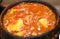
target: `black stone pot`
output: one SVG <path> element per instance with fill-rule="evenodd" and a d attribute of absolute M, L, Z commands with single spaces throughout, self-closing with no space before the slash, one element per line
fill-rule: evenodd
<path fill-rule="evenodd" d="M 46 2 L 42 1 L 21 1 L 17 3 L 15 3 L 7 7 L 1 14 L 1 19 L 0 17 L 1 23 L 1 27 L 4 32 L 5 32 L 8 37 L 10 36 L 11 37 L 7 39 L 39 39 L 47 35 L 51 34 L 51 32 L 57 31 L 58 27 L 59 17 L 58 10 L 57 12 L 56 8 L 53 7 L 53 6 Z M 54 13 L 56 16 L 56 21 L 57 19 L 55 26 L 56 27 L 52 30 L 45 33 L 41 35 L 30 37 L 22 37 L 14 36 L 4 29 L 3 20 L 5 13 L 6 15 L 7 10 L 8 10 L 13 7 L 23 2 L 28 3 L 39 3 L 45 5 L 51 9 Z"/>

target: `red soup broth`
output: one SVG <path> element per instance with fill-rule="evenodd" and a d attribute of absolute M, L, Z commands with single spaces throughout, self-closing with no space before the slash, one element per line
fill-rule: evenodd
<path fill-rule="evenodd" d="M 55 16 L 54 12 L 48 7 L 42 4 L 36 3 L 23 3 L 19 4 L 15 6 L 8 10 L 6 14 L 4 16 L 3 21 L 4 27 L 7 31 L 13 35 L 20 36 L 25 36 L 23 37 L 31 36 L 35 36 L 40 35 L 49 31 L 55 28 L 56 19 Z"/>

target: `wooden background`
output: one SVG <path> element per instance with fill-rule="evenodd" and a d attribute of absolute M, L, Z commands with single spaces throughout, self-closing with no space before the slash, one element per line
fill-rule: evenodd
<path fill-rule="evenodd" d="M 23 1 L 21 0 L 3 0 L 2 6 L 4 4 L 11 4 L 19 1 Z M 55 5 L 60 5 L 60 0 L 42 0 L 43 1 L 49 2 Z M 39 0 L 37 0 L 39 1 L 41 1 Z"/>

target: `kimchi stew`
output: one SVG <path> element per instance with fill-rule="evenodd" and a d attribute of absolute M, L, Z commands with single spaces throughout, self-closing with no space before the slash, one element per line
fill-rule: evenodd
<path fill-rule="evenodd" d="M 11 34 L 17 36 L 22 36 L 26 37 L 33 36 L 42 35 L 42 34 L 47 32 L 55 28 L 56 18 L 54 13 L 50 8 L 43 4 L 37 3 L 21 3 L 9 9 L 8 10 L 4 16 L 3 20 L 4 28 Z"/>

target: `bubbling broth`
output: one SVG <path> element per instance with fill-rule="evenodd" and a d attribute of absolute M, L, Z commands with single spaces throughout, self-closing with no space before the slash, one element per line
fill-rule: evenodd
<path fill-rule="evenodd" d="M 20 36 L 28 37 L 29 36 L 33 36 L 42 35 L 42 34 L 47 32 L 55 28 L 56 18 L 54 12 L 48 7 L 42 4 L 38 3 L 21 3 L 17 5 L 8 10 L 6 14 L 4 16 L 3 21 L 4 27 L 7 31 L 13 35 Z"/>

